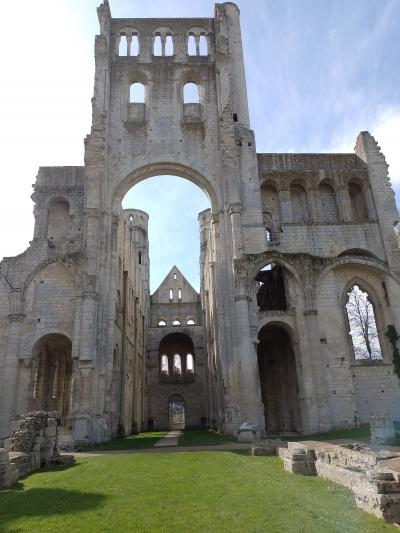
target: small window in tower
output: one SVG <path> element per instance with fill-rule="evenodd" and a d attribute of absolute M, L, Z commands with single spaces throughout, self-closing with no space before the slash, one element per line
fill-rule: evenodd
<path fill-rule="evenodd" d="M 173 275 L 173 279 L 176 280 L 177 279 L 177 275 L 175 272 Z"/>
<path fill-rule="evenodd" d="M 181 325 L 180 319 L 176 317 L 176 319 L 175 317 L 172 323 L 174 326 Z"/>
<path fill-rule="evenodd" d="M 141 264 L 142 264 L 142 254 L 140 251 L 138 254 L 138 263 Z"/>
<path fill-rule="evenodd" d="M 166 326 L 167 324 L 165 319 L 160 319 L 158 322 L 158 326 Z"/>
<path fill-rule="evenodd" d="M 200 101 L 199 88 L 197 84 L 193 83 L 186 83 L 183 89 L 184 103 L 200 103 Z"/>
<path fill-rule="evenodd" d="M 178 299 L 180 299 L 181 301 L 182 297 L 182 290 L 180 289 L 178 289 Z"/>
<path fill-rule="evenodd" d="M 233 121 L 236 122 L 238 121 L 238 117 L 237 113 L 233 113 Z"/>
<path fill-rule="evenodd" d="M 172 36 L 168 35 L 166 38 L 165 47 L 165 56 L 173 56 L 174 50 L 173 44 L 173 40 Z"/>
<path fill-rule="evenodd" d="M 130 89 L 130 97 L 129 99 L 130 103 L 144 103 L 145 101 L 145 88 L 143 84 L 135 82 L 136 83 L 131 84 Z"/>
<path fill-rule="evenodd" d="M 173 300 L 173 289 L 170 289 L 169 292 L 169 299 L 172 300 Z"/>
<path fill-rule="evenodd" d="M 207 39 L 205 35 L 201 35 L 200 38 L 199 44 L 200 54 L 202 56 L 207 56 L 208 54 L 208 52 Z"/>
<path fill-rule="evenodd" d="M 138 56 L 139 54 L 139 42 L 138 37 L 137 35 L 133 35 L 132 37 L 130 55 L 133 56 Z"/>
<path fill-rule="evenodd" d="M 272 234 L 271 229 L 267 227 L 265 230 L 267 242 L 271 242 L 272 238 Z"/>
<path fill-rule="evenodd" d="M 197 55 L 195 37 L 192 35 L 191 34 L 188 38 L 188 54 L 189 56 L 193 56 Z"/>
<path fill-rule="evenodd" d="M 188 317 L 186 324 L 189 325 L 195 325 L 195 321 L 194 319 L 190 317 L 189 319 Z"/>
<path fill-rule="evenodd" d="M 119 56 L 127 56 L 128 54 L 128 46 L 127 39 L 126 35 L 121 35 L 120 37 L 119 46 L 119 50 L 118 52 Z"/>
<path fill-rule="evenodd" d="M 154 37 L 154 42 L 153 55 L 156 56 L 161 56 L 162 54 L 162 49 L 161 36 L 158 35 Z"/>

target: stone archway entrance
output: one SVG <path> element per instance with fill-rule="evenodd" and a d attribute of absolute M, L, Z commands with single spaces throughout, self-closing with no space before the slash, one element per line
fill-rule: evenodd
<path fill-rule="evenodd" d="M 283 327 L 276 325 L 266 325 L 259 332 L 258 361 L 261 393 L 264 406 L 265 425 L 267 433 L 297 432 L 301 430 L 300 413 L 298 401 L 298 384 L 294 353 L 290 336 Z"/>
<path fill-rule="evenodd" d="M 184 398 L 180 395 L 173 395 L 169 401 L 169 430 L 181 430 L 185 429 L 185 405 Z"/>
<path fill-rule="evenodd" d="M 33 406 L 34 410 L 56 411 L 63 427 L 67 426 L 70 412 L 71 392 L 72 362 L 71 352 L 72 344 L 70 340 L 65 336 L 61 334 L 50 334 L 43 337 L 37 341 L 33 349 L 33 389 L 32 394 Z"/>

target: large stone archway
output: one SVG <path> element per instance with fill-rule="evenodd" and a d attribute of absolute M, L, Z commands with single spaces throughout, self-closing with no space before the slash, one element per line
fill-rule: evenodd
<path fill-rule="evenodd" d="M 264 406 L 265 425 L 267 433 L 299 432 L 301 428 L 300 412 L 298 400 L 298 383 L 294 353 L 291 338 L 287 330 L 280 325 L 267 324 L 259 332 L 258 359 L 261 393 Z"/>

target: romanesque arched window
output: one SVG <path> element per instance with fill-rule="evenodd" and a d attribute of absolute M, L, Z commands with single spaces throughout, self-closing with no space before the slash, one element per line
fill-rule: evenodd
<path fill-rule="evenodd" d="M 168 375 L 169 373 L 169 364 L 168 357 L 165 353 L 161 356 L 160 367 L 161 374 Z"/>
<path fill-rule="evenodd" d="M 199 86 L 195 83 L 189 82 L 184 85 L 183 90 L 183 100 L 185 104 L 188 103 L 195 103 L 199 104 L 200 102 Z"/>
<path fill-rule="evenodd" d="M 181 358 L 179 354 L 175 354 L 173 357 L 173 373 L 176 374 L 182 374 L 182 367 Z"/>
<path fill-rule="evenodd" d="M 354 356 L 358 360 L 378 360 L 382 359 L 382 353 L 373 303 L 368 293 L 364 291 L 355 283 L 347 294 L 345 309 Z"/>
<path fill-rule="evenodd" d="M 129 103 L 145 103 L 145 86 L 140 83 L 136 82 L 130 85 Z"/>
<path fill-rule="evenodd" d="M 193 374 L 194 372 L 194 359 L 192 354 L 188 353 L 186 357 L 186 372 L 189 373 Z"/>
<path fill-rule="evenodd" d="M 164 318 L 160 318 L 162 319 L 159 319 L 158 324 L 158 326 L 166 326 L 167 324 L 166 320 Z"/>

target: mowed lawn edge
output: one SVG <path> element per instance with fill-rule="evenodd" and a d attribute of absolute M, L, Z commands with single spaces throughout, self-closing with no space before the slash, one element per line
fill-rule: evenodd
<path fill-rule="evenodd" d="M 295 476 L 284 471 L 280 459 L 276 457 L 252 457 L 244 452 L 181 452 L 162 454 L 112 455 L 80 458 L 74 467 L 35 473 L 22 480 L 15 489 L 0 492 L 0 529 L 1 533 L 22 532 L 104 532 L 178 532 L 337 532 L 364 532 L 397 531 L 397 529 L 357 509 L 352 494 L 348 490 L 318 478 Z"/>

